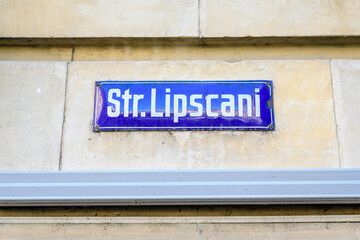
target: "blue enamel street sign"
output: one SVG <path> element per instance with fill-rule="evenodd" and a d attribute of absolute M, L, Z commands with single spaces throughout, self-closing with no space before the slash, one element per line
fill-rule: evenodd
<path fill-rule="evenodd" d="M 257 81 L 100 81 L 95 83 L 95 96 L 93 130 L 98 131 L 149 130 L 275 130 L 272 100 L 272 81 L 259 80 Z"/>

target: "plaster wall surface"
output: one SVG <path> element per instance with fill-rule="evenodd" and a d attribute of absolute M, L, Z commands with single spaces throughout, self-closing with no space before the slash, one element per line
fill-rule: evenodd
<path fill-rule="evenodd" d="M 135 37 L 234 37 L 275 37 L 322 36 L 358 36 L 360 32 L 360 3 L 356 0 L 320 0 L 316 1 L 296 0 L 289 1 L 277 0 L 266 1 L 256 0 L 225 0 L 221 1 L 211 0 L 149 0 L 145 1 L 141 0 L 128 1 L 124 0 L 64 0 L 60 1 L 52 0 L 0 0 L 0 37 L 11 38 L 82 38 L 86 37 L 95 38 L 120 37 L 124 38 Z"/>
<path fill-rule="evenodd" d="M 169 46 L 102 46 L 83 46 L 75 47 L 73 61 L 141 61 L 188 60 L 223 60 L 231 62 L 243 60 L 293 60 L 334 59 L 338 58 L 343 59 L 360 59 L 360 45 L 354 45 L 337 46 L 327 45 L 307 45 L 303 46 L 283 45 L 257 46 L 233 46 L 229 45 L 211 46 L 193 46 L 189 45 Z M 0 50 L 0 59 L 1 57 L 1 48 Z"/>
<path fill-rule="evenodd" d="M 295 168 L 320 168 L 339 167 L 339 157 L 334 118 L 330 69 L 328 61 L 243 61 L 231 63 L 220 61 L 160 61 L 126 62 L 70 62 L 69 68 L 63 144 L 61 170 L 112 170 L 135 169 L 216 169 Z M 274 81 L 274 95 L 276 130 L 272 132 L 250 131 L 160 131 L 106 132 L 94 133 L 92 129 L 94 82 L 101 80 L 159 80 L 257 80 L 260 79 L 269 79 Z"/>
<path fill-rule="evenodd" d="M 135 0 L 131 1 L 123 0 L 64 0 L 60 1 L 54 0 L 22 0 L 18 1 L 6 0 L 0 0 L 0 37 L 16 37 L 55 38 L 88 37 L 183 37 L 196 36 L 198 33 L 198 0 L 184 0 L 180 1 L 174 0 Z"/>
<path fill-rule="evenodd" d="M 266 1 L 256 0 L 225 0 L 221 1 L 213 0 L 200 0 L 200 27 L 202 37 L 243 37 L 280 36 L 324 36 L 347 35 L 359 35 L 360 31 L 360 2 L 355 0 L 320 0 L 316 1 L 298 0 L 287 1 L 279 0 Z"/>
<path fill-rule="evenodd" d="M 360 45 L 340 45 L 306 45 L 302 46 L 286 45 L 254 46 L 245 45 L 241 46 L 218 45 L 208 46 L 184 45 L 176 45 L 168 46 L 164 45 L 146 46 L 133 46 L 129 45 L 123 46 L 93 46 L 50 47 L 8 46 L 0 46 L 0 61 L 68 61 L 150 61 L 167 61 L 178 60 L 182 61 L 189 60 L 222 60 L 231 62 L 243 60 L 305 60 L 322 59 L 326 60 L 335 59 L 360 59 Z"/>
<path fill-rule="evenodd" d="M 357 124 L 359 100 L 359 61 L 337 60 L 332 59 L 360 59 L 358 39 L 360 32 L 360 2 L 356 0 L 283 1 L 239 0 L 145 0 L 128 1 L 124 0 L 17 0 L 0 0 L 0 40 L 10 46 L 0 46 L 0 94 L 2 102 L 0 109 L 0 171 L 67 170 L 168 169 L 280 168 L 314 168 L 359 167 L 359 128 Z M 1 209 L 0 215 L 5 216 L 0 225 L 0 239 L 138 239 L 305 239 L 360 239 L 359 220 L 331 222 L 322 217 L 316 221 L 294 222 L 295 215 L 319 214 L 355 214 L 359 212 L 358 206 L 349 205 L 345 208 L 341 207 L 335 211 L 325 206 L 320 210 L 305 206 L 298 209 L 273 207 L 271 211 L 264 211 L 265 207 L 245 210 L 252 220 L 254 215 L 289 215 L 288 220 L 280 222 L 224 223 L 214 222 L 214 216 L 244 215 L 244 212 L 230 206 L 216 208 L 212 206 L 174 209 L 155 207 L 110 209 L 100 208 L 30 208 Z M 141 132 L 93 133 L 91 129 L 95 80 L 252 80 L 260 79 L 274 79 L 276 132 Z M 175 216 L 176 214 L 190 216 L 211 216 L 209 222 L 204 222 L 202 217 L 192 222 L 149 222 L 149 216 Z M 104 216 L 145 216 L 146 222 L 121 223 L 101 222 Z M 94 223 L 76 224 L 67 218 L 61 222 L 53 221 L 55 216 L 100 216 Z M 85 46 L 86 40 L 62 41 L 68 38 L 86 39 L 93 44 L 106 40 L 110 43 L 112 38 L 121 38 L 120 46 Z M 333 37 L 352 37 L 354 45 L 334 46 Z M 23 223 L 9 222 L 10 216 L 38 216 Z M 286 45 L 266 45 L 266 37 L 281 37 Z M 36 40 L 38 47 L 17 47 L 19 43 L 26 45 L 29 37 Z M 167 44 L 168 38 L 180 39 L 180 45 Z M 325 46 L 311 45 L 318 38 L 324 39 Z M 48 222 L 37 222 L 40 214 L 50 217 Z M 147 46 L 134 46 L 136 38 L 145 38 L 137 42 Z M 42 46 L 41 43 L 56 44 L 51 47 Z M 235 45 L 229 44 L 228 37 L 232 38 Z M 250 47 L 247 41 L 258 44 Z M 237 38 L 244 38 L 241 46 Z M 305 43 L 305 47 L 294 44 Z M 51 42 L 41 41 L 48 38 Z M 216 46 L 205 43 L 221 44 Z"/>
<path fill-rule="evenodd" d="M 112 218 L 88 218 L 85 220 L 80 220 L 83 218 L 51 218 L 45 219 L 27 218 L 29 219 L 19 218 L 15 220 L 12 218 L 6 222 L 2 219 L 2 224 L 0 224 L 0 234 L 3 239 L 117 239 L 226 239 L 282 239 L 286 240 L 305 239 L 358 239 L 360 236 L 360 225 L 356 216 L 352 217 L 342 217 L 348 221 L 332 221 L 332 217 L 316 217 L 307 219 L 296 217 L 280 218 L 282 217 L 261 217 L 261 219 L 254 217 L 250 217 L 245 220 L 241 217 L 237 218 L 228 217 L 222 218 L 203 218 L 199 217 L 189 218 Z"/>
<path fill-rule="evenodd" d="M 60 154 L 65 94 L 65 84 L 67 69 L 67 64 L 63 62 L 6 61 L 0 63 L 0 81 L 1 85 L 0 90 L 1 101 L 0 110 L 0 126 L 1 130 L 0 145 L 0 170 L 24 171 L 47 170 L 58 170 Z"/>
<path fill-rule="evenodd" d="M 0 61 L 64 61 L 68 62 L 72 60 L 72 47 L 30 47 L 8 46 L 0 46 Z"/>
<path fill-rule="evenodd" d="M 360 118 L 360 113 L 359 109 L 360 103 L 360 60 L 332 60 L 332 68 L 337 115 L 338 129 L 340 144 L 341 155 L 343 164 L 343 167 L 350 168 L 360 168 L 360 163 L 359 157 L 360 155 L 360 126 L 358 122 Z"/>
<path fill-rule="evenodd" d="M 283 61 L 243 61 L 231 63 L 223 61 L 170 61 L 134 62 L 71 62 L 70 67 L 67 98 L 66 125 L 64 131 L 63 144 L 60 148 L 65 91 L 66 63 L 58 62 L 2 61 L 1 66 L 3 99 L 2 112 L 3 129 L 1 141 L 3 142 L 1 166 L 2 170 L 58 170 L 60 151 L 64 150 L 61 165 L 63 170 L 145 169 L 240 168 L 263 168 L 358 167 L 358 134 L 356 120 L 358 97 L 357 90 L 358 70 L 358 60 L 306 61 Z M 171 132 L 94 133 L 91 130 L 93 99 L 93 81 L 98 80 L 185 80 L 189 79 L 202 80 L 227 79 L 274 79 L 276 131 L 272 133 L 248 132 Z M 65 56 L 71 59 L 71 51 L 55 49 L 55 56 L 46 49 L 40 49 L 37 55 L 32 48 L 25 48 L 23 54 L 19 48 L 17 58 L 48 58 Z M 337 126 L 334 120 L 334 112 L 331 106 L 335 103 Z M 42 133 L 46 128 L 51 129 L 49 136 Z M 40 87 L 42 94 L 37 93 L 39 84 L 44 84 L 44 88 Z M 287 108 L 295 103 L 299 105 L 292 110 Z M 332 97 L 331 80 L 334 88 L 334 101 Z M 39 101 L 38 96 L 49 94 Z M 45 100 L 51 98 L 56 100 L 52 103 Z M 25 119 L 39 119 L 35 121 L 22 121 Z M 148 140 L 146 144 L 141 143 L 143 138 Z M 171 57 L 173 53 L 169 52 L 165 57 Z M 44 114 L 51 118 L 40 118 Z"/>

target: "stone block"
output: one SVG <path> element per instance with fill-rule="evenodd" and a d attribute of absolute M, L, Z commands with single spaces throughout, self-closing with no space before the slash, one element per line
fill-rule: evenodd
<path fill-rule="evenodd" d="M 182 218 L 170 217 L 123 217 L 109 218 L 100 216 L 96 217 L 49 217 L 45 218 L 39 217 L 19 217 L 1 218 L 0 233 L 3 239 L 19 240 L 24 239 L 29 240 L 36 239 L 74 239 L 78 240 L 83 239 L 89 240 L 108 239 L 150 239 L 180 239 L 195 239 L 199 240 L 206 239 L 238 239 L 261 240 L 265 239 L 274 240 L 280 240 L 318 239 L 322 240 L 335 239 L 342 239 L 347 240 L 360 238 L 358 215 L 353 215 L 353 217 L 343 217 L 346 221 L 332 221 L 330 216 L 321 215 L 319 216 L 308 216 L 306 220 L 304 216 L 278 216 L 219 217 L 188 217 Z M 311 221 L 316 218 L 321 220 Z M 259 219 L 265 219 L 265 222 Z M 352 222 L 348 220 L 352 218 Z"/>
<path fill-rule="evenodd" d="M 0 61 L 12 61 L 16 60 L 27 61 L 71 61 L 72 55 L 72 47 L 31 47 L 9 46 L 0 46 Z"/>
<path fill-rule="evenodd" d="M 75 47 L 74 54 L 74 61 L 153 61 L 204 60 L 224 60 L 229 62 L 244 60 L 278 60 L 331 59 L 343 58 L 350 59 L 360 59 L 360 45 L 330 46 L 289 46 L 281 45 L 259 46 L 226 46 L 222 45 L 218 46 L 165 46 L 102 46 L 98 47 L 88 46 L 81 46 Z M 1 57 L 1 47 L 0 49 L 0 59 Z"/>
<path fill-rule="evenodd" d="M 0 1 L 0 37 L 21 37 L 44 38 L 107 37 L 176 37 L 180 36 L 187 37 L 193 37 L 198 35 L 198 0 L 134 0 L 130 1 L 126 0 L 104 0 L 100 1 L 90 0 L 64 0 L 60 1 L 54 0 L 22 0 L 18 1 L 6 0 Z"/>
<path fill-rule="evenodd" d="M 360 60 L 333 60 L 331 62 L 333 77 L 334 92 L 336 105 L 337 125 L 342 159 L 343 167 L 348 168 L 360 168 L 360 126 L 358 122 L 360 118 L 360 64 Z"/>
<path fill-rule="evenodd" d="M 60 150 L 64 108 L 64 100 L 67 65 L 63 62 L 35 62 L 5 61 L 0 63 L 0 93 L 2 102 L 0 106 L 0 127 L 1 131 L 0 138 L 0 171 L 14 171 L 57 170 L 59 165 Z"/>
<path fill-rule="evenodd" d="M 360 237 L 360 233 L 356 230 L 360 225 L 359 223 L 273 223 L 271 224 L 199 224 L 199 229 L 201 233 L 201 239 L 237 239 L 258 240 L 262 239 L 275 240 L 288 240 L 311 239 L 319 239 L 323 240 L 328 239 L 346 239 L 348 240 Z"/>
<path fill-rule="evenodd" d="M 196 239 L 198 236 L 196 229 L 196 224 L 188 225 L 190 224 L 107 224 L 43 224 L 0 224 L 0 233 L 3 239 L 19 240 L 24 239 L 28 240 L 47 239 L 66 239 L 79 240 L 83 239 L 90 240 L 100 240 L 105 239 L 110 240 L 129 239 L 136 240 L 151 239 L 155 240 L 160 239 L 172 239 L 176 240 L 191 239 Z"/>
<path fill-rule="evenodd" d="M 67 94 L 66 118 L 64 129 L 62 170 L 107 170 L 146 169 L 150 170 L 163 169 L 256 169 L 279 168 L 320 168 L 339 167 L 339 156 L 334 117 L 330 69 L 328 61 L 244 61 L 231 63 L 222 61 L 184 61 L 132 62 L 74 62 L 69 64 L 69 72 Z M 157 131 L 107 132 L 93 133 L 92 124 L 95 81 L 104 80 L 179 80 L 257 80 L 269 79 L 274 81 L 274 96 L 276 131 L 271 132 L 253 131 Z"/>
<path fill-rule="evenodd" d="M 225 0 L 221 1 L 213 0 L 200 0 L 200 28 L 202 37 L 285 37 L 289 36 L 293 37 L 304 36 L 351 36 L 360 34 L 360 2 L 356 0 L 348 0 L 344 1 L 332 0 L 319 0 L 315 1 L 301 0 L 294 0 L 290 1 L 276 0 L 267 1 L 257 0 Z"/>

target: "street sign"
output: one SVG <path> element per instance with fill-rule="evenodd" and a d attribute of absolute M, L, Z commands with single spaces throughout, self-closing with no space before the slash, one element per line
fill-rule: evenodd
<path fill-rule="evenodd" d="M 99 81 L 95 83 L 95 96 L 93 130 L 98 131 L 157 130 L 275 130 L 274 122 L 272 81 L 266 80 L 258 80 L 256 81 Z"/>

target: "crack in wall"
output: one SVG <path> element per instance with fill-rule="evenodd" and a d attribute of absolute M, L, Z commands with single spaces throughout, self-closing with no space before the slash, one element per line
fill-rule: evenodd
<path fill-rule="evenodd" d="M 61 171 L 62 169 L 62 163 L 63 151 L 64 127 L 66 119 L 65 112 L 66 114 L 66 106 L 67 92 L 69 72 L 69 66 L 70 62 L 72 62 L 74 58 L 74 52 L 75 48 L 73 46 L 72 51 L 71 61 L 67 63 L 66 74 L 65 84 L 64 101 L 63 119 L 62 125 L 62 129 L 60 145 L 60 150 L 59 163 L 58 170 Z"/>
<path fill-rule="evenodd" d="M 334 118 L 335 126 L 335 130 L 338 147 L 339 161 L 339 167 L 342 168 L 343 168 L 343 162 L 342 149 L 340 139 L 340 123 L 339 118 L 340 118 L 337 105 L 336 102 L 336 91 L 334 81 L 335 78 L 334 73 L 332 67 L 332 60 L 329 60 L 329 66 L 331 78 L 332 93 L 333 105 Z"/>

